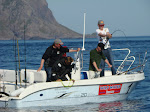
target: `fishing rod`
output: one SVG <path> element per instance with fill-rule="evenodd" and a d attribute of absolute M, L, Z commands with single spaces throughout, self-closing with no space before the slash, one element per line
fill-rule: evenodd
<path fill-rule="evenodd" d="M 112 35 L 117 32 L 119 31 L 123 33 L 125 37 L 126 37 L 125 33 L 121 30 L 117 29 L 119 30 L 115 30 L 111 35 Z M 106 45 L 109 40 L 109 37 L 106 38 L 106 43 L 105 43 Z"/>
<path fill-rule="evenodd" d="M 19 51 L 19 47 L 18 40 L 17 38 L 17 44 L 18 54 L 18 58 L 19 66 L 19 70 L 20 82 L 20 87 L 21 85 L 21 76 L 20 71 L 21 73 L 20 62 Z"/>
<path fill-rule="evenodd" d="M 26 83 L 27 83 L 27 79 L 26 66 L 26 48 L 25 35 L 25 19 L 24 21 L 24 48 L 25 60 L 25 88 L 27 86 Z"/>
<path fill-rule="evenodd" d="M 17 49 L 16 46 L 16 39 L 14 34 L 14 44 L 15 48 L 14 46 L 15 59 L 15 80 L 16 78 L 15 85 L 15 89 L 17 89 L 17 88 L 18 82 L 17 84 L 18 80 L 17 82 L 18 75 L 17 70 L 17 56 L 16 52 L 17 54 L 16 49 Z M 16 29 L 14 25 L 14 31 Z"/>
<path fill-rule="evenodd" d="M 16 88 L 17 90 L 17 74 L 18 76 L 17 71 L 17 62 L 16 49 L 16 39 L 15 41 L 15 68 L 16 66 L 15 72 L 16 76 L 15 74 L 16 82 L 15 90 Z"/>
<path fill-rule="evenodd" d="M 117 75 L 120 75 L 124 73 L 128 73 L 128 72 L 138 68 L 141 67 L 145 66 L 145 63 L 148 61 L 146 60 L 144 61 L 146 62 L 138 66 L 128 70 L 120 73 L 117 73 Z"/>
<path fill-rule="evenodd" d="M 16 45 L 17 47 L 17 42 L 15 41 L 18 41 L 15 36 L 16 36 L 16 28 L 14 24 L 13 28 L 14 26 L 14 32 L 13 30 L 14 35 L 13 38 L 13 42 L 15 47 L 13 47 L 14 51 L 15 61 L 15 80 L 16 78 L 15 85 L 15 90 L 17 90 L 18 82 L 18 75 L 17 62 L 17 50 L 16 52 L 17 48 Z M 18 51 L 19 51 L 19 50 L 18 49 Z M 19 54 L 19 53 L 18 52 L 18 54 Z M 20 59 L 19 58 L 19 60 L 20 60 Z"/>
<path fill-rule="evenodd" d="M 0 83 L 1 81 L 1 80 L 3 77 L 0 73 Z M 1 88 L 1 82 L 0 85 L 0 93 L 1 91 L 2 86 Z"/>
<path fill-rule="evenodd" d="M 143 61 L 143 63 L 146 63 L 147 59 L 146 61 L 147 50 L 146 49 L 145 55 Z M 144 67 L 145 66 L 141 67 L 141 71 L 145 70 L 144 69 Z"/>

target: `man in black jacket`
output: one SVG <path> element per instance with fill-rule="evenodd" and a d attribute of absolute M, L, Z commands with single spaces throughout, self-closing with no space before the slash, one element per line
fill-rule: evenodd
<path fill-rule="evenodd" d="M 71 74 L 72 68 L 75 66 L 70 64 L 74 61 L 73 60 L 72 58 L 68 56 L 69 57 L 65 57 L 60 60 L 56 61 L 52 67 L 52 81 L 56 81 L 60 79 L 63 81 L 66 81 L 67 80 L 66 75 L 67 73 L 68 75 L 71 80 Z"/>
<path fill-rule="evenodd" d="M 63 43 L 60 39 L 56 39 L 53 44 L 54 45 L 52 45 L 46 49 L 46 50 L 42 57 L 40 66 L 38 70 L 37 69 L 38 73 L 43 67 L 45 61 L 49 63 L 46 65 L 48 66 L 44 66 L 45 70 L 47 74 L 47 78 L 46 82 L 50 82 L 51 80 L 51 70 L 53 65 L 56 61 L 61 59 L 64 53 L 69 52 L 77 52 L 81 49 L 79 48 L 76 50 L 68 49 L 67 47 L 65 48 L 60 45 L 63 45 Z M 47 60 L 48 58 L 48 61 Z"/>

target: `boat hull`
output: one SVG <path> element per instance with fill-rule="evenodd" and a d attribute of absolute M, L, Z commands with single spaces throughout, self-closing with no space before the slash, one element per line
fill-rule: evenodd
<path fill-rule="evenodd" d="M 87 85 L 67 87 L 61 87 L 49 88 L 35 92 L 21 99 L 10 99 L 7 101 L 1 101 L 0 103 L 0 107 L 18 107 L 16 108 L 25 107 L 44 106 L 55 106 L 74 105 L 78 105 L 86 103 L 96 103 L 107 102 L 116 101 L 125 100 L 134 88 L 136 87 L 137 83 L 138 82 L 131 82 L 127 83 L 111 84 L 91 85 Z"/>

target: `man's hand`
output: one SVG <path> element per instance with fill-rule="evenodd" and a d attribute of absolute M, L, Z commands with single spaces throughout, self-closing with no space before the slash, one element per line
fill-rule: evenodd
<path fill-rule="evenodd" d="M 39 67 L 37 71 L 38 72 L 40 72 L 42 68 L 43 67 Z"/>
<path fill-rule="evenodd" d="M 80 51 L 80 47 L 79 49 L 78 47 L 77 52 Z"/>
<path fill-rule="evenodd" d="M 71 79 L 73 82 L 74 84 L 75 80 L 73 79 Z"/>
<path fill-rule="evenodd" d="M 43 59 L 42 58 L 40 66 L 37 71 L 38 72 L 40 72 L 42 70 L 43 66 L 45 60 Z"/>
<path fill-rule="evenodd" d="M 112 35 L 108 32 L 107 31 L 106 35 L 109 39 L 112 38 Z"/>
<path fill-rule="evenodd" d="M 111 65 L 107 66 L 110 68 L 113 66 Z"/>
<path fill-rule="evenodd" d="M 63 81 L 61 79 L 57 79 L 56 82 L 58 82 Z"/>
<path fill-rule="evenodd" d="M 101 72 L 103 70 L 99 68 L 99 69 L 96 70 L 99 72 Z"/>

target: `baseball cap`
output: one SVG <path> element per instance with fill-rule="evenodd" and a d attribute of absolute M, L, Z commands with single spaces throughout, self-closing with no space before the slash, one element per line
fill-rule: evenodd
<path fill-rule="evenodd" d="M 98 23 L 98 25 L 105 25 L 103 20 L 99 20 Z"/>
<path fill-rule="evenodd" d="M 105 45 L 102 43 L 98 43 L 98 45 L 101 49 L 105 49 L 104 48 Z"/>
<path fill-rule="evenodd" d="M 59 39 L 55 39 L 54 43 L 56 44 L 60 44 L 63 45 L 63 42 Z"/>

